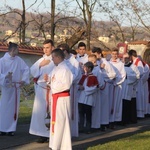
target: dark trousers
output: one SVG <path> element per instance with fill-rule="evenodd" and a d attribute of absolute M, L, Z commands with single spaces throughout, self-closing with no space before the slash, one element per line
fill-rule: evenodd
<path fill-rule="evenodd" d="M 123 103 L 122 116 L 122 123 L 124 124 L 133 123 L 137 123 L 137 118 L 136 103 L 136 98 L 132 98 L 131 101 L 123 99 Z"/>
<path fill-rule="evenodd" d="M 79 130 L 83 130 L 84 128 L 84 124 L 86 129 L 88 132 L 91 128 L 91 122 L 92 110 L 92 106 L 91 106 L 84 104 L 79 103 L 78 107 L 79 105 Z"/>

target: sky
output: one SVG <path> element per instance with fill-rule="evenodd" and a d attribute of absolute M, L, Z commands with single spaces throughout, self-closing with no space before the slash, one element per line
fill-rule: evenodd
<path fill-rule="evenodd" d="M 37 3 L 36 4 L 31 7 L 33 8 L 28 9 L 35 0 L 25 0 L 25 3 L 27 11 L 30 11 L 39 10 L 39 12 L 48 12 L 46 11 L 50 12 L 51 2 L 51 0 L 37 0 Z M 0 0 L 1 1 L 0 4 L 0 9 L 3 8 L 5 8 L 5 5 L 9 5 L 10 7 L 15 8 L 22 9 L 22 0 Z M 76 8 L 77 7 L 77 3 L 73 0 L 56 0 L 56 5 L 57 9 L 64 7 L 64 6 L 63 2 L 74 1 L 70 3 L 69 4 L 69 8 L 67 8 L 67 10 L 70 9 L 70 11 Z M 94 18 L 98 19 L 96 20 L 101 20 L 103 18 L 105 19 L 106 17 L 101 13 L 102 14 L 96 13 L 94 14 Z M 112 1 L 110 0 L 103 0 L 104 2 L 107 1 Z M 42 2 L 44 3 L 41 3 Z"/>

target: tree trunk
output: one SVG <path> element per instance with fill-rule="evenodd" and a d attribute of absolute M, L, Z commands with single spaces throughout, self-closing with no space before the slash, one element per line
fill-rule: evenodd
<path fill-rule="evenodd" d="M 22 0 L 22 5 L 23 9 L 22 14 L 22 19 L 21 23 L 22 21 L 21 26 L 22 30 L 21 39 L 21 43 L 25 43 L 25 39 L 26 29 L 26 19 L 25 12 L 26 14 L 25 8 L 25 4 L 24 0 Z"/>
<path fill-rule="evenodd" d="M 51 0 L 51 40 L 55 41 L 54 40 L 55 30 L 54 17 L 55 19 L 55 0 Z"/>

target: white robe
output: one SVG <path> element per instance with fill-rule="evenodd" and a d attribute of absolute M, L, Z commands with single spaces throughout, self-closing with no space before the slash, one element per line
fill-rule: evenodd
<path fill-rule="evenodd" d="M 141 79 L 143 75 L 144 71 L 144 68 L 142 62 L 140 61 L 136 64 L 134 63 L 136 62 L 138 58 L 137 58 L 133 61 L 133 65 L 134 64 L 138 66 L 137 67 L 140 73 L 140 77 L 139 81 L 137 85 L 136 100 L 137 104 L 136 102 L 137 106 L 137 117 L 144 118 L 145 111 L 144 100 L 144 91 L 140 89 L 144 89 L 144 85 L 142 79 Z"/>
<path fill-rule="evenodd" d="M 95 75 L 97 77 L 99 84 L 99 88 L 96 93 L 96 97 L 94 101 L 95 101 L 95 104 L 92 108 L 92 123 L 91 127 L 94 128 L 100 128 L 101 122 L 101 116 L 102 118 L 101 113 L 101 104 L 102 98 L 100 89 L 103 89 L 105 85 L 104 78 L 99 66 L 96 67 L 95 66 L 92 72 L 94 76 Z"/>
<path fill-rule="evenodd" d="M 133 64 L 130 65 L 132 66 L 126 67 L 125 65 L 125 69 L 127 77 L 126 78 L 122 85 L 123 92 L 122 93 L 122 99 L 128 100 L 131 101 L 131 100 L 134 96 L 134 87 L 137 83 L 140 77 L 140 75 L 139 71 L 135 65 Z"/>
<path fill-rule="evenodd" d="M 81 57 L 79 54 L 77 54 L 76 59 L 79 63 L 80 65 L 80 67 L 82 74 L 84 73 L 83 66 L 87 61 L 88 63 L 88 55 L 87 54 L 83 54 L 85 55 Z"/>
<path fill-rule="evenodd" d="M 68 97 L 59 97 L 57 101 L 56 112 L 56 117 L 54 129 L 54 133 L 52 133 L 52 122 L 51 125 L 50 132 L 50 136 L 49 147 L 53 149 L 54 150 L 72 150 L 71 137 L 71 126 L 70 128 L 71 120 L 71 105 L 70 96 L 66 96 Z M 50 80 L 51 84 L 50 83 L 52 94 L 59 93 L 70 89 L 72 84 L 73 78 L 73 76 L 71 72 L 64 61 L 57 66 L 55 66 L 50 76 L 51 82 Z M 53 113 L 51 110 L 51 114 Z M 53 104 L 53 101 L 52 102 Z"/>
<path fill-rule="evenodd" d="M 45 120 L 47 113 L 47 99 L 46 101 L 47 86 L 46 82 L 43 79 L 43 75 L 45 74 L 49 74 L 52 70 L 54 66 L 54 64 L 51 59 L 51 56 L 42 55 L 44 56 L 41 58 L 32 65 L 30 69 L 31 71 L 31 75 L 35 78 L 39 77 L 39 78 L 36 85 L 35 83 L 35 95 L 33 107 L 31 121 L 30 126 L 29 133 L 34 135 L 46 137 L 49 137 L 49 131 L 47 127 L 45 125 Z M 49 59 L 51 62 L 47 65 L 40 68 L 39 69 L 39 64 L 45 59 Z M 49 99 L 50 97 L 51 96 L 49 92 Z M 49 100 L 50 102 L 50 99 Z"/>
<path fill-rule="evenodd" d="M 104 77 L 105 83 L 105 87 L 104 89 L 100 91 L 101 95 L 101 110 L 100 108 L 101 112 L 101 124 L 105 125 L 108 124 L 109 124 L 109 115 L 110 115 L 109 111 L 110 99 L 112 99 L 113 95 L 112 91 L 111 93 L 110 91 L 110 87 L 112 82 L 113 82 L 112 80 L 116 77 L 116 73 L 113 68 L 111 64 L 104 58 L 101 58 L 100 62 L 99 60 L 99 65 L 102 64 L 106 65 L 105 66 L 102 70 L 101 68 Z"/>
<path fill-rule="evenodd" d="M 148 114 L 149 104 L 150 106 L 149 101 L 149 95 L 148 84 L 149 72 L 150 74 L 150 69 L 148 64 L 145 64 L 144 67 L 144 72 L 142 77 L 141 78 L 142 82 L 143 80 L 143 85 L 144 89 L 143 90 L 144 104 L 144 114 Z"/>
<path fill-rule="evenodd" d="M 19 84 L 16 84 L 17 88 L 13 87 L 15 86 L 11 86 L 7 87 L 5 84 L 5 76 L 9 73 L 7 72 L 12 72 L 12 82 L 18 82 L 23 81 L 27 84 L 29 84 L 29 68 L 21 58 L 17 56 L 13 57 L 10 56 L 9 53 L 5 53 L 5 54 L 0 60 L 0 81 L 2 96 L 1 94 L 0 105 L 0 131 L 5 132 L 7 132 L 16 131 L 16 127 L 18 118 L 19 107 L 20 103 L 20 91 Z M 16 121 L 14 118 L 15 110 L 17 116 Z M 17 95 L 17 100 L 16 98 Z"/>
<path fill-rule="evenodd" d="M 65 60 L 66 63 L 71 72 L 72 72 L 73 76 L 73 83 L 70 90 L 71 102 L 72 109 L 72 113 L 71 128 L 72 136 L 77 137 L 78 137 L 79 133 L 78 132 L 78 121 L 79 123 L 78 118 L 78 87 L 77 85 L 81 76 L 81 72 L 80 68 L 79 63 L 74 57 L 75 56 L 71 56 L 69 59 Z"/>
<path fill-rule="evenodd" d="M 111 59 L 110 62 L 111 63 L 113 67 L 116 72 L 116 77 L 113 81 L 113 83 L 112 92 L 114 96 L 112 98 L 110 104 L 110 122 L 119 121 L 123 120 L 122 119 L 122 91 L 123 93 L 122 88 L 122 83 L 124 82 L 126 75 L 125 69 L 124 68 L 124 64 L 118 59 L 117 58 L 117 62 L 113 62 Z M 111 112 L 112 110 L 113 108 L 113 113 Z"/>

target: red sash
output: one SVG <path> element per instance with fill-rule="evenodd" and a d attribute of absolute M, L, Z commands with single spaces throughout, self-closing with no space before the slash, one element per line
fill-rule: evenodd
<path fill-rule="evenodd" d="M 69 91 L 65 91 L 63 92 L 52 94 L 53 101 L 52 108 L 52 122 L 51 120 L 52 126 L 52 133 L 54 133 L 54 128 L 56 117 L 56 111 L 57 101 L 59 97 L 66 97 L 70 96 L 70 95 Z"/>

